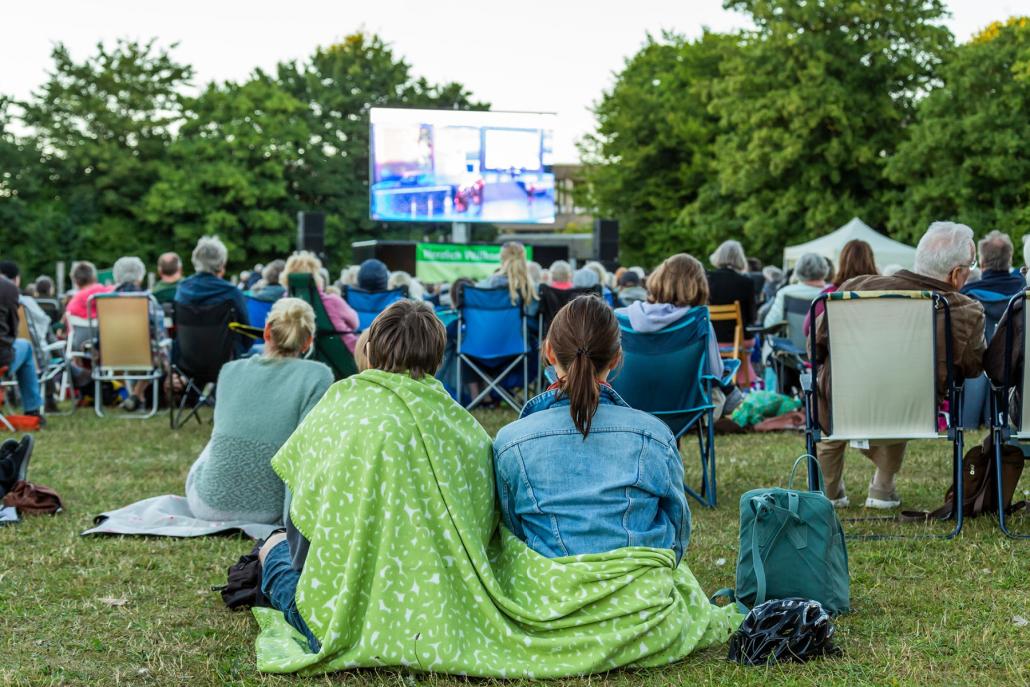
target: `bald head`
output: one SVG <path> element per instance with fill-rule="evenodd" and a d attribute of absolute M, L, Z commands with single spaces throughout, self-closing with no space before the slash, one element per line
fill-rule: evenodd
<path fill-rule="evenodd" d="M 161 281 L 170 282 L 174 282 L 181 278 L 182 274 L 182 265 L 180 257 L 175 252 L 167 252 L 160 256 L 157 263 L 158 274 Z"/>

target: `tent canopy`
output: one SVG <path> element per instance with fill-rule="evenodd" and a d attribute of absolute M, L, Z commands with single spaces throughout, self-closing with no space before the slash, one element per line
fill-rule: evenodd
<path fill-rule="evenodd" d="M 877 266 L 881 269 L 894 263 L 910 270 L 914 264 L 915 248 L 891 239 L 877 232 L 858 218 L 852 218 L 848 223 L 829 234 L 802 244 L 785 247 L 784 252 L 784 269 L 790 269 L 804 253 L 814 253 L 828 257 L 836 266 L 842 248 L 849 241 L 857 239 L 867 242 L 872 248 Z"/>

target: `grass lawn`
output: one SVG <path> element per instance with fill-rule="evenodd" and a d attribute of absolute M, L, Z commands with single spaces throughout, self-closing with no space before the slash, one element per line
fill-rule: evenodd
<path fill-rule="evenodd" d="M 71 418 L 54 418 L 38 438 L 29 478 L 59 490 L 67 510 L 55 518 L 38 517 L 0 530 L 0 685 L 125 685 L 444 684 L 493 682 L 386 670 L 340 673 L 316 679 L 260 675 L 255 671 L 253 643 L 258 627 L 249 613 L 230 613 L 210 586 L 224 582 L 226 567 L 252 546 L 239 536 L 184 540 L 77 536 L 96 514 L 151 495 L 182 492 L 187 469 L 204 444 L 211 427 L 193 424 L 173 434 L 164 415 L 148 421 L 99 420 L 82 410 Z M 1025 684 L 1030 683 L 1030 626 L 1020 626 L 1013 617 L 1030 618 L 1030 543 L 1005 539 L 990 518 L 969 522 L 958 541 L 851 541 L 852 614 L 839 620 L 838 633 L 845 656 L 802 665 L 745 669 L 724 661 L 725 648 L 703 651 L 676 665 L 657 670 L 627 671 L 559 682 L 563 687 L 596 683 L 683 685 Z M 710 512 L 693 505 L 694 533 L 686 560 L 706 590 L 732 585 L 737 548 L 737 502 L 741 493 L 753 487 L 784 484 L 792 462 L 804 445 L 798 435 L 748 436 L 718 438 L 720 507 Z M 948 451 L 942 442 L 912 446 L 899 485 L 907 507 L 939 506 L 947 481 Z M 850 452 L 846 475 L 852 501 L 861 502 L 872 465 Z M 487 411 L 477 415 L 491 433 L 513 417 L 510 413 Z M 845 522 L 848 532 L 873 529 L 874 524 Z M 1019 492 L 1030 489 L 1030 477 L 1024 477 Z M 864 509 L 852 507 L 846 514 L 859 517 Z M 1015 525 L 1030 531 L 1030 517 Z M 688 472 L 697 460 L 688 453 Z"/>

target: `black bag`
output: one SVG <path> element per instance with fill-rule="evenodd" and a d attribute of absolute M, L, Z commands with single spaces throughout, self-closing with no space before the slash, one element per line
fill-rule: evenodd
<path fill-rule="evenodd" d="M 241 557 L 238 562 L 229 567 L 227 573 L 227 583 L 220 587 L 214 587 L 213 591 L 219 591 L 223 600 L 229 609 L 236 610 L 245 609 L 251 607 L 272 607 L 261 591 L 261 567 L 258 557 L 258 553 L 265 540 L 259 540 L 255 544 L 251 552 Z"/>

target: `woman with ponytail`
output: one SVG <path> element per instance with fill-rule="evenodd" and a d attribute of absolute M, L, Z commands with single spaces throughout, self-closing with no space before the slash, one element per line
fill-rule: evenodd
<path fill-rule="evenodd" d="M 505 526 L 537 552 L 548 557 L 608 552 L 629 545 L 673 549 L 678 562 L 686 549 L 690 531 L 690 514 L 684 493 L 682 463 L 673 435 L 665 424 L 649 414 L 630 408 L 606 382 L 621 362 L 620 330 L 613 311 L 599 297 L 586 296 L 575 299 L 556 313 L 542 351 L 557 373 L 558 381 L 526 405 L 519 420 L 501 429 L 494 443 L 496 485 Z"/>

